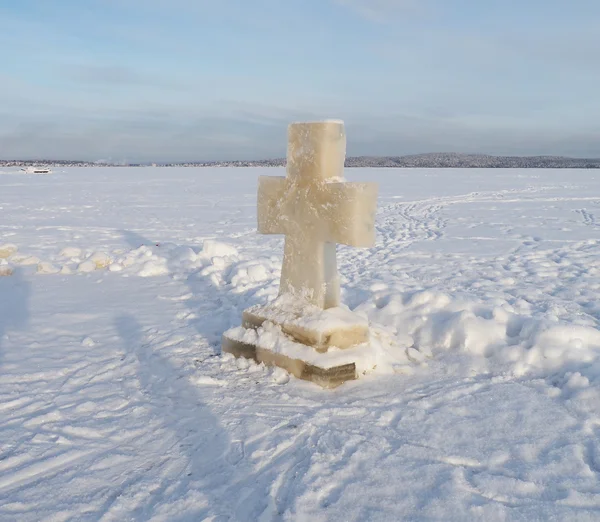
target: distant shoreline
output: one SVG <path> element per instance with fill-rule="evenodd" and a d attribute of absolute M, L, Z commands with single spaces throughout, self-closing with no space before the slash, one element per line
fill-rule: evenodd
<path fill-rule="evenodd" d="M 429 153 L 425 154 L 398 156 L 370 156 L 350 157 L 346 159 L 345 166 L 351 168 L 534 168 L 588 168 L 595 169 L 600 168 L 600 159 L 576 158 L 560 156 L 498 156 L 474 154 L 444 153 Z M 70 160 L 0 160 L 0 167 L 19 167 L 38 166 L 61 167 L 138 167 L 142 166 L 171 167 L 284 167 L 286 163 L 285 158 L 262 160 L 175 162 L 158 162 L 154 163 L 82 161 Z"/>

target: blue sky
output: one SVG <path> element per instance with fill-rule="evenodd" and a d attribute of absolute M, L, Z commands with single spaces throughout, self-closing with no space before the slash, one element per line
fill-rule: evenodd
<path fill-rule="evenodd" d="M 346 121 L 349 155 L 394 155 L 440 151 L 475 152 L 498 154 L 559 154 L 600 158 L 600 0 L 41 0 L 0 0 L 0 158 L 37 157 L 145 161 L 202 160 L 281 157 L 285 154 L 287 122 L 308 119 L 338 118 Z"/>

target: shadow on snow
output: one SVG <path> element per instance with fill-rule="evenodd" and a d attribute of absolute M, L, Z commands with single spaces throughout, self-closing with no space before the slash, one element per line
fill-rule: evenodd
<path fill-rule="evenodd" d="M 0 277 L 0 372 L 4 356 L 5 345 L 4 347 L 5 337 L 12 331 L 17 331 L 27 328 L 29 321 L 29 301 L 31 290 L 31 283 L 25 280 L 23 276 L 22 269 L 16 269 L 12 275 Z"/>

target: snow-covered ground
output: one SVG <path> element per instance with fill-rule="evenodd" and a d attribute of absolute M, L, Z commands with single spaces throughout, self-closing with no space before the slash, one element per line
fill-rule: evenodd
<path fill-rule="evenodd" d="M 348 179 L 380 182 L 377 247 L 367 250 L 337 247 L 345 304 L 369 317 L 375 329 L 396 340 L 391 357 L 402 363 L 381 365 L 360 379 L 329 392 L 275 370 L 220 355 L 220 334 L 239 323 L 243 309 L 276 297 L 282 253 L 282 237 L 255 234 L 257 175 L 282 175 L 280 169 L 71 168 L 44 177 L 23 175 L 10 168 L 0 173 L 0 258 L 0 285 L 0 520 L 162 520 L 166 521 L 227 520 L 442 520 L 600 520 L 600 172 L 593 170 L 346 170 Z"/>

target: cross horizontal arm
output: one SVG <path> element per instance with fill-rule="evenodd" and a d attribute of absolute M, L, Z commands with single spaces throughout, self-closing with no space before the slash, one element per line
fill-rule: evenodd
<path fill-rule="evenodd" d="M 283 205 L 288 184 L 285 177 L 260 176 L 258 183 L 257 213 L 258 221 L 258 232 L 262 234 L 285 234 L 286 232 L 283 221 L 284 213 Z"/>
<path fill-rule="evenodd" d="M 372 247 L 375 243 L 375 219 L 378 187 L 376 183 L 367 183 L 345 182 L 341 183 L 329 183 L 325 185 L 326 193 L 325 202 L 322 206 L 321 214 L 327 234 L 326 241 L 357 247 Z"/>
<path fill-rule="evenodd" d="M 372 247 L 375 242 L 375 218 L 377 195 L 377 184 L 348 182 L 334 183 L 315 183 L 312 188 L 300 187 L 284 177 L 261 176 L 259 180 L 258 193 L 258 232 L 265 234 L 282 234 L 299 233 L 324 242 L 338 243 L 358 247 Z"/>

